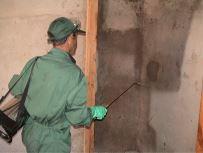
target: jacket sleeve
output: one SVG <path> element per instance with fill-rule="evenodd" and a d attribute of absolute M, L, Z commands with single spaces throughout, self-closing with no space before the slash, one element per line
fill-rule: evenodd
<path fill-rule="evenodd" d="M 13 76 L 8 85 L 9 89 L 13 88 L 12 87 L 19 78 L 21 79 L 18 82 L 11 91 L 11 94 L 14 96 L 21 95 L 23 93 L 26 83 L 26 82 L 28 79 L 28 77 L 30 73 L 31 67 L 32 62 L 33 64 L 34 58 L 31 59 L 31 60 L 27 62 L 27 63 L 24 67 L 20 74 L 19 75 L 17 74 L 13 75 Z M 22 78 L 19 77 L 23 76 L 22 77 Z"/>
<path fill-rule="evenodd" d="M 66 109 L 66 116 L 68 120 L 71 124 L 71 125 L 76 126 L 88 126 L 91 124 L 92 118 L 91 112 L 90 108 L 86 106 L 87 96 L 87 82 L 85 77 L 81 71 L 77 84 L 73 89 L 68 95 L 68 103 Z"/>

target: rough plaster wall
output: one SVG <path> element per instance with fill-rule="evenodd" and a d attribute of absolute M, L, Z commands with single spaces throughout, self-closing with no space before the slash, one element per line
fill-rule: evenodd
<path fill-rule="evenodd" d="M 143 80 L 147 81 L 151 85 L 150 92 L 150 103 L 151 107 L 150 112 L 150 124 L 157 132 L 156 142 L 157 146 L 157 151 L 180 152 L 194 152 L 196 141 L 196 136 L 199 111 L 199 106 L 201 89 L 203 72 L 202 69 L 203 59 L 202 42 L 203 30 L 202 26 L 203 20 L 203 1 L 199 0 L 175 0 L 169 1 L 151 0 L 145 2 L 144 9 L 145 14 L 144 21 L 144 37 L 143 54 L 145 55 L 143 59 L 143 73 L 142 71 Z"/>
<path fill-rule="evenodd" d="M 135 80 L 140 80 L 149 87 L 147 88 L 135 87 L 119 99 L 118 103 L 113 105 L 109 110 L 107 117 L 103 122 L 97 122 L 95 126 L 95 151 L 121 151 L 177 152 L 194 152 L 196 137 L 199 108 L 201 84 L 203 72 L 201 67 L 203 63 L 202 43 L 201 39 L 203 32 L 202 26 L 203 18 L 202 0 L 107 0 L 100 3 L 100 13 L 98 45 L 98 77 L 97 104 L 107 104 L 124 90 Z"/>
<path fill-rule="evenodd" d="M 0 5 L 0 44 L 1 48 L 0 55 L 1 59 L 0 62 L 0 88 L 1 86 L 0 94 L 4 95 L 7 89 L 7 84 L 11 78 L 14 73 L 19 73 L 26 62 L 33 56 L 46 54 L 50 50 L 51 46 L 47 44 L 47 37 L 46 33 L 49 23 L 55 18 L 60 16 L 64 16 L 78 19 L 82 22 L 82 26 L 85 30 L 86 14 L 86 0 L 79 0 L 75 1 L 69 0 L 60 0 L 56 1 L 52 0 L 11 0 L 1 0 Z M 7 152 L 26 152 L 21 140 L 20 132 L 14 139 L 12 144 L 9 145 L 0 139 L 0 152 L 4 153 Z M 72 135 L 73 139 L 72 145 L 72 152 L 83 152 L 83 129 L 73 129 Z M 79 37 L 78 48 L 76 55 L 76 59 L 81 68 L 84 68 L 84 37 Z"/>

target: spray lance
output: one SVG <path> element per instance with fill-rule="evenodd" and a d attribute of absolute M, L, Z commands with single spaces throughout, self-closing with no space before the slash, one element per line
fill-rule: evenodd
<path fill-rule="evenodd" d="M 149 87 L 145 85 L 138 81 L 133 82 L 127 89 L 126 89 L 118 96 L 108 104 L 105 106 L 94 106 L 90 107 L 91 111 L 93 115 L 93 118 L 97 120 L 102 120 L 105 116 L 107 112 L 107 108 L 108 109 L 122 96 L 129 90 L 134 86 L 136 85 L 136 86 L 148 88 Z"/>
<path fill-rule="evenodd" d="M 130 86 L 127 87 L 129 88 L 126 89 L 118 96 L 108 104 L 105 106 L 106 108 L 107 109 L 113 105 L 111 104 L 113 104 L 122 96 L 129 90 L 134 86 L 138 86 L 146 88 L 149 88 L 149 86 L 145 85 L 138 81 L 133 82 Z"/>

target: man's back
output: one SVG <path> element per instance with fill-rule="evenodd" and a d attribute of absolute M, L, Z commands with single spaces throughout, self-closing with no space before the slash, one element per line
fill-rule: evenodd
<path fill-rule="evenodd" d="M 83 78 L 84 80 L 84 76 L 82 72 L 71 60 L 70 56 L 66 53 L 54 48 L 46 55 L 41 57 L 38 60 L 34 69 L 32 78 L 28 94 L 28 98 L 26 101 L 25 106 L 27 110 L 33 119 L 43 124 L 53 126 L 57 123 L 63 122 L 64 126 L 64 113 L 67 107 L 71 103 L 69 100 L 69 95 L 74 89 Z M 85 96 L 83 101 L 87 101 Z"/>

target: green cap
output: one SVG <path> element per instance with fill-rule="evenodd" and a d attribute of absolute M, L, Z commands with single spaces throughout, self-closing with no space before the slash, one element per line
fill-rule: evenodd
<path fill-rule="evenodd" d="M 49 39 L 48 40 L 50 41 L 59 40 L 64 38 L 68 36 L 72 33 L 76 33 L 76 32 L 78 33 L 85 34 L 85 31 L 80 30 L 80 26 L 79 24 L 75 24 L 69 19 L 64 17 L 60 17 L 60 18 L 55 19 L 50 25 L 47 32 L 48 34 Z"/>

